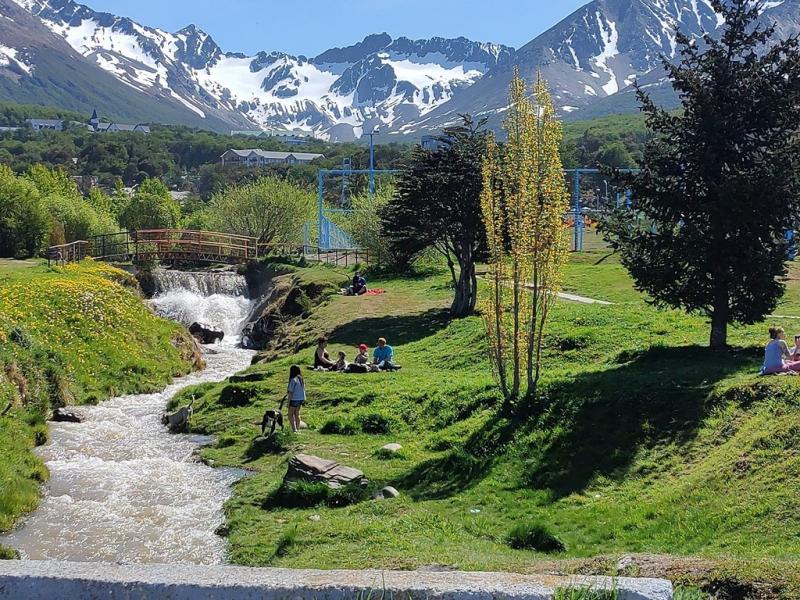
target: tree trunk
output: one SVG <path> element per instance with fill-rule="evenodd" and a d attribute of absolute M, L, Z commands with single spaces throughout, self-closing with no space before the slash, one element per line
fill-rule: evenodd
<path fill-rule="evenodd" d="M 718 352 L 724 352 L 728 347 L 727 340 L 729 313 L 729 300 L 727 291 L 724 287 L 720 286 L 715 293 L 713 312 L 711 316 L 711 327 L 710 346 L 713 351 Z"/>
<path fill-rule="evenodd" d="M 455 282 L 455 296 L 453 304 L 451 308 L 451 316 L 458 318 L 462 318 L 470 315 L 474 312 L 477 302 L 477 278 L 475 272 L 475 267 L 472 255 L 471 250 L 468 248 L 458 255 L 459 269 L 458 279 Z"/>

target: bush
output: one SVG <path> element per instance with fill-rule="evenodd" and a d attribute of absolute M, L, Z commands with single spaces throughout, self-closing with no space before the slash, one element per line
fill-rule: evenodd
<path fill-rule="evenodd" d="M 362 431 L 367 434 L 377 434 L 377 435 L 390 433 L 392 429 L 392 424 L 389 418 L 382 414 L 378 413 L 370 413 L 360 418 Z"/>
<path fill-rule="evenodd" d="M 507 544 L 512 548 L 533 550 L 546 553 L 558 553 L 566 551 L 566 546 L 548 527 L 540 523 L 520 523 L 512 529 L 507 537 Z"/>
<path fill-rule="evenodd" d="M 267 501 L 267 506 L 276 506 L 286 508 L 311 508 L 323 505 L 333 508 L 346 506 L 363 501 L 368 497 L 368 490 L 364 487 L 354 484 L 334 489 L 321 482 L 296 481 L 283 483 Z"/>
<path fill-rule="evenodd" d="M 158 180 L 152 179 L 143 182 L 121 211 L 120 218 L 120 224 L 125 228 L 130 230 L 149 229 L 161 229 L 177 227 L 181 214 L 180 207 L 172 198 L 164 184 Z"/>
<path fill-rule="evenodd" d="M 0 256 L 6 257 L 25 256 L 35 256 L 43 250 L 49 237 L 51 222 L 40 193 L 32 183 L 24 178 L 16 177 L 8 167 L 0 165 Z"/>
<path fill-rule="evenodd" d="M 231 188 L 213 196 L 208 212 L 208 222 L 215 230 L 256 237 L 262 244 L 280 243 L 302 244 L 304 224 L 313 217 L 315 197 L 312 191 L 290 182 L 271 177 L 265 177 L 253 183 Z"/>
<path fill-rule="evenodd" d="M 20 555 L 18 551 L 12 548 L 0 545 L 0 560 L 20 560 Z"/>
<path fill-rule="evenodd" d="M 358 432 L 355 424 L 339 419 L 335 418 L 327 421 L 320 429 L 320 433 L 327 435 L 354 435 Z"/>

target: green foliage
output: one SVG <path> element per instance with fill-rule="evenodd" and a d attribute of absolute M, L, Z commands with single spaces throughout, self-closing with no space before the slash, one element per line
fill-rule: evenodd
<path fill-rule="evenodd" d="M 390 418 L 386 415 L 379 413 L 370 413 L 360 417 L 361 429 L 364 433 L 380 435 L 391 433 L 392 429 L 392 423 Z"/>
<path fill-rule="evenodd" d="M 656 135 L 645 149 L 641 173 L 630 181 L 636 202 L 632 213 L 618 211 L 604 226 L 639 289 L 649 293 L 658 304 L 705 315 L 711 319 L 710 345 L 717 350 L 726 349 L 729 323 L 758 323 L 775 308 L 785 289 L 780 278 L 786 273 L 788 243 L 784 235 L 800 223 L 800 183 L 795 175 L 800 167 L 796 130 L 800 115 L 800 91 L 794 84 L 800 77 L 800 48 L 794 38 L 772 45 L 775 28 L 758 25 L 759 8 L 748 0 L 715 3 L 715 9 L 724 20 L 719 37 L 701 44 L 678 33 L 680 64 L 664 63 L 673 86 L 682 99 L 682 114 L 669 114 L 658 107 L 641 88 L 638 93 L 649 126 Z"/>
<path fill-rule="evenodd" d="M 0 257 L 37 256 L 44 248 L 50 231 L 51 221 L 40 193 L 32 182 L 15 176 L 8 167 L 0 166 Z"/>
<path fill-rule="evenodd" d="M 355 435 L 358 431 L 357 426 L 353 422 L 344 420 L 339 418 L 336 418 L 327 420 L 320 429 L 320 433 L 326 435 Z"/>
<path fill-rule="evenodd" d="M 122 227 L 129 230 L 158 229 L 172 228 L 178 225 L 180 218 L 180 206 L 172 199 L 168 189 L 159 179 L 147 179 L 142 182 L 121 213 L 119 219 Z"/>
<path fill-rule="evenodd" d="M 301 480 L 282 484 L 267 501 L 268 505 L 286 508 L 311 508 L 323 505 L 333 508 L 339 508 L 362 502 L 368 498 L 368 490 L 359 484 L 352 484 L 333 489 L 324 483 L 303 481 Z"/>
<path fill-rule="evenodd" d="M 467 316 L 475 310 L 477 299 L 477 280 L 475 276 L 475 265 L 481 249 L 485 247 L 485 232 L 482 221 L 480 201 L 482 186 L 482 167 L 486 146 L 487 134 L 484 121 L 475 121 L 466 114 L 461 125 L 446 129 L 437 150 L 429 151 L 419 147 L 414 151 L 410 166 L 397 181 L 397 193 L 381 212 L 383 236 L 389 240 L 392 256 L 391 263 L 400 266 L 409 264 L 410 260 L 428 248 L 434 248 L 445 257 L 449 265 L 455 293 L 450 313 L 457 317 Z"/>
<path fill-rule="evenodd" d="M 34 165 L 26 175 L 34 184 L 41 195 L 44 203 L 50 213 L 56 234 L 51 236 L 51 242 L 56 243 L 70 242 L 78 240 L 87 240 L 96 235 L 115 232 L 120 229 L 108 210 L 103 208 L 104 200 L 101 192 L 96 193 L 89 200 L 83 197 L 68 174 L 62 170 L 50 170 L 40 165 Z M 95 207 L 92 202 L 98 202 L 101 206 Z M 63 234 L 63 242 L 59 239 Z"/>
<path fill-rule="evenodd" d="M 309 189 L 290 182 L 273 177 L 264 177 L 252 183 L 228 189 L 215 195 L 209 207 L 209 216 L 212 227 L 217 230 L 255 237 L 261 244 L 302 244 L 303 224 L 312 218 L 315 202 L 313 192 Z"/>
<path fill-rule="evenodd" d="M 351 200 L 351 212 L 341 216 L 337 220 L 339 224 L 351 237 L 359 248 L 366 250 L 373 259 L 391 269 L 404 266 L 391 263 L 392 259 L 395 255 L 391 251 L 389 241 L 382 230 L 380 214 L 389 203 L 395 194 L 395 188 L 391 185 L 385 185 L 377 188 L 375 195 L 363 194 L 354 196 Z"/>
<path fill-rule="evenodd" d="M 0 545 L 0 560 L 16 560 L 20 559 L 20 554 L 15 549 Z"/>
<path fill-rule="evenodd" d="M 566 551 L 566 546 L 547 526 L 537 522 L 519 523 L 508 533 L 507 542 L 510 547 L 516 549 L 524 549 L 547 553 L 560 553 Z"/>
<path fill-rule="evenodd" d="M 556 588 L 554 591 L 554 600 L 619 600 L 620 594 L 616 588 L 607 589 L 587 587 L 568 587 L 566 588 Z"/>

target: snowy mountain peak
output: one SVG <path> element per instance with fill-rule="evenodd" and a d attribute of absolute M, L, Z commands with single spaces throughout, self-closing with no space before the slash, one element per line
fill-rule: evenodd
<path fill-rule="evenodd" d="M 498 44 L 437 37 L 420 40 L 375 33 L 354 44 L 325 51 L 312 58 L 267 50 L 250 55 L 222 50 L 210 35 L 193 24 L 173 33 L 137 23 L 129 18 L 96 11 L 73 0 L 0 0 L 0 15 L 23 15 L 63 46 L 65 42 L 78 54 L 61 60 L 79 60 L 163 106 L 190 116 L 188 122 L 226 123 L 232 129 L 257 128 L 309 132 L 326 139 L 352 140 L 376 125 L 389 134 L 415 134 L 438 129 L 453 122 L 461 112 L 487 117 L 497 127 L 508 104 L 507 89 L 513 66 L 518 66 L 524 77 L 532 81 L 541 70 L 563 115 L 576 116 L 599 110 L 613 112 L 634 107 L 630 85 L 637 79 L 663 88 L 662 57 L 676 56 L 675 28 L 690 36 L 715 35 L 722 20 L 712 9 L 712 0 L 592 0 L 519 50 Z M 37 78 L 36 48 L 20 40 L 19 31 L 0 39 L 0 77 L 15 81 Z M 764 17 L 777 23 L 777 36 L 786 37 L 800 32 L 800 0 L 772 0 L 764 3 Z"/>

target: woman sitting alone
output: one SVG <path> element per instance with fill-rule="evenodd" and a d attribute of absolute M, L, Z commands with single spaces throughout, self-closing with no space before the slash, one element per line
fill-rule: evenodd
<path fill-rule="evenodd" d="M 769 375 L 794 372 L 795 373 L 800 372 L 800 361 L 793 361 L 794 357 L 790 351 L 786 342 L 786 337 L 784 329 L 772 327 L 769 330 L 771 341 L 766 345 L 764 364 L 761 371 L 761 375 Z"/>
<path fill-rule="evenodd" d="M 330 370 L 334 367 L 336 363 L 330 359 L 329 355 L 326 349 L 329 341 L 324 337 L 320 337 L 318 340 L 318 345 L 315 351 L 313 367 L 316 369 Z"/>

